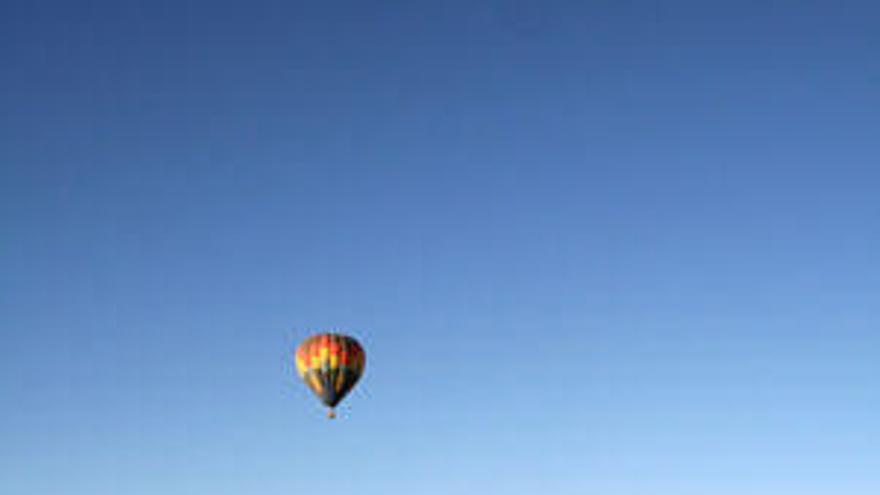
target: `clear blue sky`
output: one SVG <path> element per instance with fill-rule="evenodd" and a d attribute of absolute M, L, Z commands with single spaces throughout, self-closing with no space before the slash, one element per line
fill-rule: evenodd
<path fill-rule="evenodd" d="M 301 2 L 3 2 L 0 8 L 0 331 L 0 493 L 14 495 L 353 493 L 368 495 L 477 493 L 607 495 L 877 494 L 880 486 L 880 7 L 870 1 L 655 2 Z M 365 379 L 332 423 L 293 374 L 289 352 L 310 330 L 348 331 L 363 340 L 369 354 Z"/>

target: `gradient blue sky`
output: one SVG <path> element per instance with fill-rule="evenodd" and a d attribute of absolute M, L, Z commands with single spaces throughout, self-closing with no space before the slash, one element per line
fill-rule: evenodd
<path fill-rule="evenodd" d="M 14 495 L 349 493 L 367 495 L 476 493 L 610 495 L 877 494 L 880 490 L 880 13 L 877 2 L 820 1 L 650 2 L 298 2 L 3 2 L 0 8 L 0 331 L 0 493 Z M 351 331 L 368 347 L 367 374 L 333 423 L 294 376 L 288 353 L 310 330 Z"/>

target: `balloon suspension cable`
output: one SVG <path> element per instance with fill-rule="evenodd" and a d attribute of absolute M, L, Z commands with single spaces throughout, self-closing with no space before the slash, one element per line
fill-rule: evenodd
<path fill-rule="evenodd" d="M 328 419 L 334 419 L 336 418 L 336 414 L 334 410 L 331 408 L 330 408 L 327 415 L 328 417 Z"/>

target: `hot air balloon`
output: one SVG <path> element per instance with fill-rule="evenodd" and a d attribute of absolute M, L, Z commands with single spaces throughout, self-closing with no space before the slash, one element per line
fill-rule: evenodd
<path fill-rule="evenodd" d="M 360 344 L 352 337 L 335 333 L 322 333 L 310 337 L 303 341 L 296 351 L 295 355 L 297 371 L 304 382 L 315 394 L 323 404 L 329 408 L 328 418 L 335 418 L 334 409 L 353 388 L 362 375 L 365 364 L 365 353 Z"/>

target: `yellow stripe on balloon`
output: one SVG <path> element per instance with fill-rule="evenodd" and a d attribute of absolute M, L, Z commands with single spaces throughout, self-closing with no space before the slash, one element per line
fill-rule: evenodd
<path fill-rule="evenodd" d="M 298 372 L 301 377 L 305 374 L 308 369 L 308 367 L 306 363 L 302 358 L 298 357 L 296 359 L 296 367 Z"/>
<path fill-rule="evenodd" d="M 310 383 L 313 390 L 319 395 L 323 394 L 323 386 L 318 378 L 316 373 L 311 373 L 309 376 Z"/>

